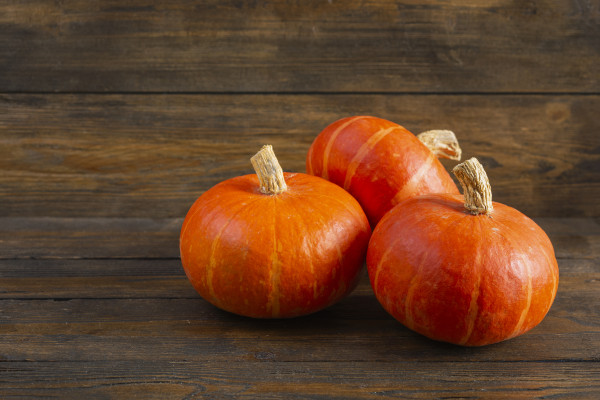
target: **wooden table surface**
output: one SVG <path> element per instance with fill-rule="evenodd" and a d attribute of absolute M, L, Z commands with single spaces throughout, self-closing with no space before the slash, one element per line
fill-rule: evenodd
<path fill-rule="evenodd" d="M 596 1 L 378 1 L 180 1 L 13 1 L 0 3 L 0 398 L 122 399 L 280 398 L 600 398 L 600 4 Z M 222 312 L 200 298 L 185 277 L 179 258 L 178 240 L 182 219 L 195 198 L 219 181 L 253 171 L 248 159 L 264 144 L 272 144 L 285 171 L 304 171 L 304 156 L 313 139 L 326 125 L 344 116 L 370 114 L 396 121 L 415 133 L 436 127 L 455 130 L 466 157 L 477 156 L 488 170 L 495 200 L 513 206 L 536 220 L 554 243 L 560 270 L 560 283 L 555 303 L 542 323 L 524 336 L 491 346 L 467 348 L 434 342 L 410 331 L 389 316 L 376 301 L 366 275 L 350 297 L 314 315 L 288 320 L 253 320 Z"/>

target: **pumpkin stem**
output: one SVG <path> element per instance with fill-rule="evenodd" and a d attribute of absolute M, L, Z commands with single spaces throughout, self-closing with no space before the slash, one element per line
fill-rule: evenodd
<path fill-rule="evenodd" d="M 260 183 L 260 192 L 271 195 L 282 193 L 287 190 L 287 186 L 285 182 L 282 169 L 274 153 L 271 145 L 266 145 L 250 159 Z"/>
<path fill-rule="evenodd" d="M 488 177 L 483 167 L 476 158 L 472 158 L 454 167 L 453 172 L 459 181 L 463 189 L 463 193 L 465 201 L 465 208 L 475 215 L 482 214 L 489 215 L 493 209 L 491 188 Z"/>
<path fill-rule="evenodd" d="M 417 137 L 421 142 L 433 152 L 436 157 L 441 158 L 445 158 L 460 161 L 462 152 L 455 134 L 451 131 L 447 130 L 430 130 L 420 133 Z"/>

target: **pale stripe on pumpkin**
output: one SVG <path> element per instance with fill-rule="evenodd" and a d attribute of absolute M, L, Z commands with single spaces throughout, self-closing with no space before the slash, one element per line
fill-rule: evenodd
<path fill-rule="evenodd" d="M 540 240 L 540 248 L 544 248 L 543 254 L 546 261 L 547 266 L 549 267 L 553 282 L 553 292 L 555 297 L 558 286 L 558 281 L 559 279 L 556 273 L 554 266 L 555 263 L 551 260 L 556 258 L 554 254 L 549 255 L 546 246 Z"/>
<path fill-rule="evenodd" d="M 516 326 L 516 327 L 511 335 L 512 336 L 520 335 L 522 326 L 525 320 L 530 308 L 532 300 L 532 278 L 529 263 L 525 264 L 528 276 L 527 285 L 527 299 L 526 306 L 521 315 L 519 321 Z"/>
<path fill-rule="evenodd" d="M 317 279 L 315 276 L 315 272 L 314 265 L 312 261 L 313 252 L 314 250 L 313 246 L 306 246 L 305 249 L 310 255 L 307 259 L 308 264 L 310 273 L 314 280 L 312 285 L 313 293 L 313 299 L 317 300 L 318 294 Z M 308 232 L 308 227 L 302 216 L 304 214 L 300 211 L 295 211 L 296 219 L 302 226 L 297 229 L 302 232 Z M 295 196 L 291 197 L 292 198 L 297 201 L 303 202 L 301 197 Z M 290 203 L 288 204 L 296 210 L 299 210 L 295 203 Z M 312 217 L 316 214 L 314 212 L 309 215 Z M 300 209 L 303 210 L 303 208 Z"/>
<path fill-rule="evenodd" d="M 330 152 L 334 142 L 343 129 L 344 129 L 357 120 L 364 118 L 361 116 L 357 116 L 352 118 L 351 118 L 342 124 L 332 133 L 323 153 L 323 159 L 322 172 L 321 176 L 325 179 L 329 179 L 328 168 L 328 161 Z"/>
<path fill-rule="evenodd" d="M 472 335 L 474 330 L 476 320 L 479 314 L 478 300 L 480 292 L 481 276 L 482 275 L 478 274 L 477 280 L 473 289 L 471 293 L 471 298 L 469 308 L 467 313 L 466 322 L 467 327 L 466 332 L 459 342 L 460 345 L 464 345 L 468 342 Z"/>
<path fill-rule="evenodd" d="M 411 278 L 405 300 L 405 309 L 404 311 L 405 315 L 405 319 L 404 323 L 408 328 L 412 330 L 416 330 L 414 322 L 413 311 L 413 305 L 412 305 L 415 289 L 416 291 L 417 282 L 419 277 L 418 270 L 421 268 L 417 268 L 412 278 Z"/>
<path fill-rule="evenodd" d="M 432 165 L 436 159 L 433 153 L 429 153 L 427 160 L 422 163 L 417 171 L 412 175 L 398 192 L 394 196 L 391 201 L 391 205 L 395 205 L 397 204 L 411 195 L 415 194 L 415 192 L 418 187 L 422 182 L 426 175 L 430 170 Z"/>
<path fill-rule="evenodd" d="M 518 321 L 510 335 L 507 335 L 507 339 L 520 335 L 522 332 L 522 328 L 531 305 L 533 293 L 532 274 L 529 261 L 519 255 L 519 259 L 527 274 L 527 296 L 525 308 L 522 311 Z M 519 249 L 521 242 L 517 240 L 516 241 L 512 239 L 507 235 L 506 237 L 509 241 L 512 248 Z M 502 222 L 496 219 L 496 223 L 499 223 L 505 226 Z"/>
<path fill-rule="evenodd" d="M 479 314 L 478 299 L 480 294 L 481 278 L 482 272 L 480 269 L 474 273 L 476 273 L 477 277 L 474 287 L 471 292 L 471 298 L 468 311 L 467 310 L 466 325 L 467 327 L 465 335 L 460 339 L 459 344 L 464 345 L 468 342 L 472 335 L 474 330 L 476 320 Z M 481 265 L 482 249 L 482 244 L 476 247 L 476 255 L 472 265 L 478 267 Z M 476 219 L 480 226 L 478 231 L 482 231 L 480 219 Z"/>
<path fill-rule="evenodd" d="M 344 207 L 348 212 L 354 216 L 357 221 L 361 221 L 366 217 L 362 211 L 361 209 L 353 208 L 349 207 L 347 203 L 340 201 L 337 197 L 331 196 L 326 196 L 315 194 L 314 193 L 313 197 L 320 197 L 328 199 L 334 201 Z"/>
<path fill-rule="evenodd" d="M 206 284 L 212 301 L 218 303 L 219 303 L 218 298 L 215 294 L 213 284 L 213 273 L 217 263 L 215 257 L 216 250 L 219 243 L 222 235 L 226 228 L 230 224 L 234 217 L 232 215 L 228 220 L 221 228 L 217 235 L 214 239 L 211 245 L 211 249 L 208 268 L 206 270 Z M 236 215 L 240 212 L 238 211 Z"/>
<path fill-rule="evenodd" d="M 358 167 L 363 159 L 375 146 L 375 145 L 391 132 L 400 128 L 399 126 L 394 126 L 387 128 L 383 128 L 378 131 L 371 136 L 359 149 L 354 156 L 349 164 L 347 169 L 343 187 L 347 190 L 349 189 L 352 179 Z"/>
<path fill-rule="evenodd" d="M 375 290 L 378 290 L 378 284 L 381 267 L 386 260 L 398 241 L 402 240 L 399 237 L 394 243 L 387 248 L 385 252 L 381 257 L 375 268 L 375 271 L 373 281 L 373 286 Z"/>
<path fill-rule="evenodd" d="M 212 242 L 208 266 L 206 269 L 206 284 L 212 301 L 217 304 L 220 304 L 218 298 L 215 294 L 213 284 L 213 272 L 217 265 L 215 257 L 216 250 L 223 234 L 232 221 L 241 213 L 248 210 L 250 205 L 255 203 L 261 199 L 258 198 L 253 201 L 246 203 L 242 203 L 238 204 L 238 208 L 227 220 L 222 226 Z"/>
<path fill-rule="evenodd" d="M 269 270 L 271 287 L 268 297 L 268 301 L 266 307 L 266 311 L 270 310 L 272 317 L 278 317 L 280 313 L 280 284 L 282 268 L 281 262 L 278 257 L 278 248 L 276 224 L 277 216 L 276 206 L 278 199 L 274 196 L 272 197 L 273 203 L 273 207 L 271 211 L 273 216 L 273 250 L 271 256 L 271 260 L 272 266 Z"/>

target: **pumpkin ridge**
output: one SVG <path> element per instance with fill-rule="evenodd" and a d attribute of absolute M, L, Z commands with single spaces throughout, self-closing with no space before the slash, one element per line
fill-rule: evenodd
<path fill-rule="evenodd" d="M 280 290 L 281 262 L 278 257 L 277 226 L 277 211 L 276 211 L 278 199 L 276 196 L 272 196 L 273 207 L 271 211 L 273 218 L 273 250 L 271 256 L 271 262 L 272 268 L 269 269 L 270 291 L 269 289 L 268 300 L 266 307 L 267 310 L 271 309 L 272 317 L 278 317 L 280 310 L 280 297 L 281 295 Z"/>
<path fill-rule="evenodd" d="M 394 241 L 394 242 L 385 252 L 381 257 L 375 268 L 373 280 L 373 287 L 377 287 L 378 284 L 381 267 L 391 252 L 396 243 L 401 239 L 399 238 Z"/>
<path fill-rule="evenodd" d="M 420 276 L 419 270 L 423 267 L 429 255 L 429 252 L 423 252 L 423 257 L 416 268 L 414 268 L 414 275 L 411 279 L 405 302 L 405 316 L 406 320 L 410 319 L 410 327 L 407 323 L 406 326 L 413 330 L 417 331 L 428 337 L 433 338 L 433 336 L 429 332 L 425 332 L 425 329 L 416 329 L 414 323 L 412 301 L 412 299 L 417 281 L 416 278 Z M 453 236 L 448 233 L 453 229 L 460 229 L 457 226 L 462 224 L 466 220 L 459 217 L 446 226 L 440 233 L 441 236 Z M 421 219 L 428 219 L 424 214 Z"/>
<path fill-rule="evenodd" d="M 479 269 L 477 276 L 477 280 L 471 294 L 471 300 L 467 314 L 467 331 L 463 338 L 459 342 L 460 345 L 465 345 L 470 339 L 473 334 L 476 320 L 479 315 L 479 311 L 478 300 L 481 293 L 481 269 Z M 482 254 L 482 243 L 480 241 L 477 247 L 477 252 L 473 264 L 475 266 L 480 266 Z M 481 225 L 482 225 L 481 219 L 478 219 L 480 230 L 482 229 Z M 481 234 L 476 236 L 481 239 Z"/>
<path fill-rule="evenodd" d="M 558 287 L 558 278 L 555 272 L 554 264 L 556 264 L 551 261 L 551 258 L 547 251 L 545 246 L 541 245 L 540 247 L 544 250 L 543 253 L 545 259 L 546 259 L 554 284 L 554 291 L 555 295 Z M 541 244 L 541 240 L 537 240 L 539 241 L 537 242 Z M 554 252 L 553 246 L 552 248 L 553 254 Z M 552 246 L 552 245 L 550 242 L 550 246 Z M 555 254 L 552 255 L 555 256 Z"/>
<path fill-rule="evenodd" d="M 449 234 L 453 229 L 465 229 L 459 226 L 465 221 L 465 217 L 459 217 L 452 222 L 446 226 L 442 232 L 440 232 L 440 236 L 453 236 Z M 411 279 L 409 292 L 413 289 L 414 278 L 420 276 L 419 270 L 422 268 L 426 261 L 426 257 L 424 257 L 419 264 L 419 265 L 415 270 L 415 276 Z M 417 331 L 419 331 L 427 337 L 434 338 L 429 332 L 424 332 L 424 328 Z M 412 313 L 411 316 L 411 322 L 414 326 L 409 328 L 415 331 L 414 325 L 414 321 L 412 321 Z M 408 310 L 408 293 L 407 295 L 406 306 Z M 425 256 L 429 255 L 428 251 L 423 253 Z M 424 216 L 421 218 L 426 219 L 426 217 Z M 408 313 L 406 313 L 406 314 L 408 318 Z M 412 298 L 412 292 L 411 295 Z M 412 310 L 412 304 L 411 307 Z"/>
<path fill-rule="evenodd" d="M 327 199 L 332 200 L 341 205 L 352 215 L 358 218 L 356 219 L 358 220 L 362 220 L 362 215 L 357 213 L 357 211 L 358 210 L 349 208 L 347 204 L 345 202 L 341 201 L 336 197 L 327 195 L 311 194 L 311 197 L 318 197 Z M 359 206 L 360 208 L 360 203 Z"/>
<path fill-rule="evenodd" d="M 373 287 L 377 287 L 378 283 L 380 270 L 382 265 L 389 255 L 393 250 L 398 243 L 403 239 L 401 235 L 398 235 L 398 236 L 390 245 L 383 254 L 380 259 L 375 268 L 373 280 Z M 416 220 L 420 222 L 421 220 L 425 218 L 425 217 L 421 215 L 421 219 Z"/>
<path fill-rule="evenodd" d="M 532 282 L 531 269 L 529 263 L 525 263 L 524 262 L 528 277 L 527 282 L 527 301 L 526 306 L 522 313 L 516 326 L 510 337 L 513 337 L 519 334 L 521 330 L 526 318 L 530 308 L 532 300 Z M 523 260 L 521 256 L 518 257 Z"/>
<path fill-rule="evenodd" d="M 423 180 L 424 176 L 428 173 L 436 158 L 431 152 L 426 161 L 422 163 L 416 173 L 415 173 L 406 181 L 402 187 L 394 196 L 391 200 L 389 204 L 395 205 L 406 198 L 408 193 L 414 193 L 414 190 L 417 186 Z"/>
<path fill-rule="evenodd" d="M 330 298 L 328 300 L 328 304 L 331 304 L 337 301 L 340 295 L 346 292 L 345 284 L 343 280 L 339 280 L 339 283 L 335 290 L 331 292 Z M 337 262 L 339 267 L 338 272 L 339 274 L 343 274 L 344 262 L 343 253 L 337 240 L 335 243 L 335 249 L 337 257 Z M 327 209 L 318 208 L 314 210 L 313 214 L 317 214 L 321 215 L 322 220 L 326 221 L 330 219 L 330 215 Z M 356 215 L 342 202 L 341 202 L 336 198 L 332 196 L 327 196 L 323 195 L 318 197 L 326 198 L 337 202 L 343 206 L 346 210 L 350 211 L 352 216 Z"/>
<path fill-rule="evenodd" d="M 556 273 L 555 272 L 554 264 L 551 260 L 551 259 L 545 250 L 545 246 L 539 246 L 544 249 L 543 253 L 549 267 L 551 275 L 552 275 L 554 289 L 553 290 L 554 296 L 555 298 L 557 292 L 559 279 Z"/>
<path fill-rule="evenodd" d="M 520 331 L 528 313 L 531 305 L 533 292 L 532 283 L 532 278 L 531 269 L 529 263 L 525 261 L 519 251 L 517 257 L 525 267 L 527 274 L 527 296 L 526 305 L 522 312 L 516 325 L 511 334 L 506 337 L 511 338 L 517 336 L 521 333 Z M 509 235 L 505 235 L 505 239 L 512 244 L 513 249 L 521 249 L 520 242 L 515 240 Z M 495 223 L 502 225 L 506 230 L 508 232 L 513 232 L 513 228 L 508 225 L 499 219 L 494 219 Z"/>
<path fill-rule="evenodd" d="M 328 304 L 331 304 L 337 301 L 340 296 L 345 293 L 347 288 L 343 280 L 339 280 L 336 288 L 330 295 L 328 300 Z M 338 270 L 337 274 L 343 274 L 344 263 L 343 254 L 339 245 L 336 241 L 335 246 L 336 254 L 337 256 Z"/>
<path fill-rule="evenodd" d="M 533 235 L 536 239 L 539 246 L 543 251 L 542 253 L 546 261 L 550 271 L 552 277 L 554 289 L 553 290 L 555 296 L 557 291 L 559 278 L 555 272 L 554 266 L 556 262 L 551 262 L 553 257 L 555 261 L 555 257 L 554 248 L 551 242 L 544 231 L 542 229 L 543 236 L 547 240 L 542 240 L 542 236 Z M 547 245 L 552 251 L 552 255 L 548 254 L 548 249 Z M 529 219 L 536 225 L 534 221 L 527 217 Z"/>
<path fill-rule="evenodd" d="M 209 257 L 209 264 L 206 270 L 206 284 L 209 290 L 209 293 L 213 302 L 220 303 L 217 298 L 214 291 L 213 282 L 213 272 L 216 265 L 215 255 L 217 247 L 220 242 L 221 237 L 225 230 L 230 224 L 239 214 L 248 209 L 249 206 L 254 204 L 260 200 L 260 197 L 255 199 L 255 200 L 245 204 L 238 204 L 239 207 L 238 210 L 231 214 L 227 221 L 223 225 L 213 240 L 211 244 L 211 249 Z"/>
<path fill-rule="evenodd" d="M 350 125 L 354 122 L 365 117 L 361 116 L 357 116 L 352 118 L 351 118 L 339 126 L 331 135 L 323 153 L 322 168 L 322 175 L 324 179 L 328 180 L 329 176 L 328 171 L 328 161 L 331 150 L 334 142 L 341 132 Z"/>
<path fill-rule="evenodd" d="M 180 234 L 180 238 L 184 236 L 190 224 L 190 223 L 194 218 L 202 209 L 202 207 L 197 207 L 193 212 L 193 213 L 188 216 L 186 215 Z M 204 203 L 204 206 L 213 202 L 220 199 L 217 197 L 209 197 L 208 202 Z"/>
<path fill-rule="evenodd" d="M 302 226 L 302 232 L 308 232 L 308 226 L 303 217 L 302 216 L 302 212 L 297 211 L 302 209 L 295 204 L 297 200 L 302 198 L 299 196 L 289 196 L 294 201 L 290 201 L 288 205 L 291 209 L 292 207 L 295 211 L 295 215 L 297 220 Z M 310 273 L 314 278 L 315 274 L 314 265 L 312 261 L 313 246 L 307 246 L 306 249 L 308 251 L 308 255 L 307 259 Z M 316 280 L 313 280 L 313 299 L 317 299 L 317 284 Z"/>
<path fill-rule="evenodd" d="M 429 253 L 424 252 L 419 266 L 415 268 L 415 272 L 411 278 L 408 286 L 409 288 L 406 294 L 405 303 L 405 324 L 410 330 L 415 330 L 415 327 L 413 313 L 413 308 L 412 304 L 417 282 L 419 275 L 417 272 L 423 265 Z"/>
<path fill-rule="evenodd" d="M 349 190 L 352 178 L 353 178 L 358 167 L 363 159 L 377 144 L 380 141 L 387 136 L 391 132 L 400 128 L 399 126 L 391 126 L 393 127 L 382 128 L 378 131 L 369 137 L 369 138 L 358 150 L 350 162 L 347 168 L 344 182 L 343 187 L 345 190 Z"/>

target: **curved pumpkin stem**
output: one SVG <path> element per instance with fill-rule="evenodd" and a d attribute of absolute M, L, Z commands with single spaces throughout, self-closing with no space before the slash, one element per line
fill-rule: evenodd
<path fill-rule="evenodd" d="M 489 215 L 493 209 L 491 188 L 487 174 L 477 158 L 472 158 L 454 167 L 453 172 L 459 181 L 463 189 L 463 193 L 465 201 L 465 208 L 475 215 L 482 214 Z"/>
<path fill-rule="evenodd" d="M 433 152 L 436 157 L 450 159 L 458 161 L 461 159 L 462 151 L 455 135 L 452 131 L 446 130 L 431 130 L 420 133 L 417 137 L 421 142 Z"/>
<path fill-rule="evenodd" d="M 260 189 L 262 193 L 272 195 L 281 193 L 287 190 L 287 186 L 284 178 L 282 169 L 274 153 L 271 145 L 265 145 L 251 158 L 251 162 L 260 182 Z"/>

